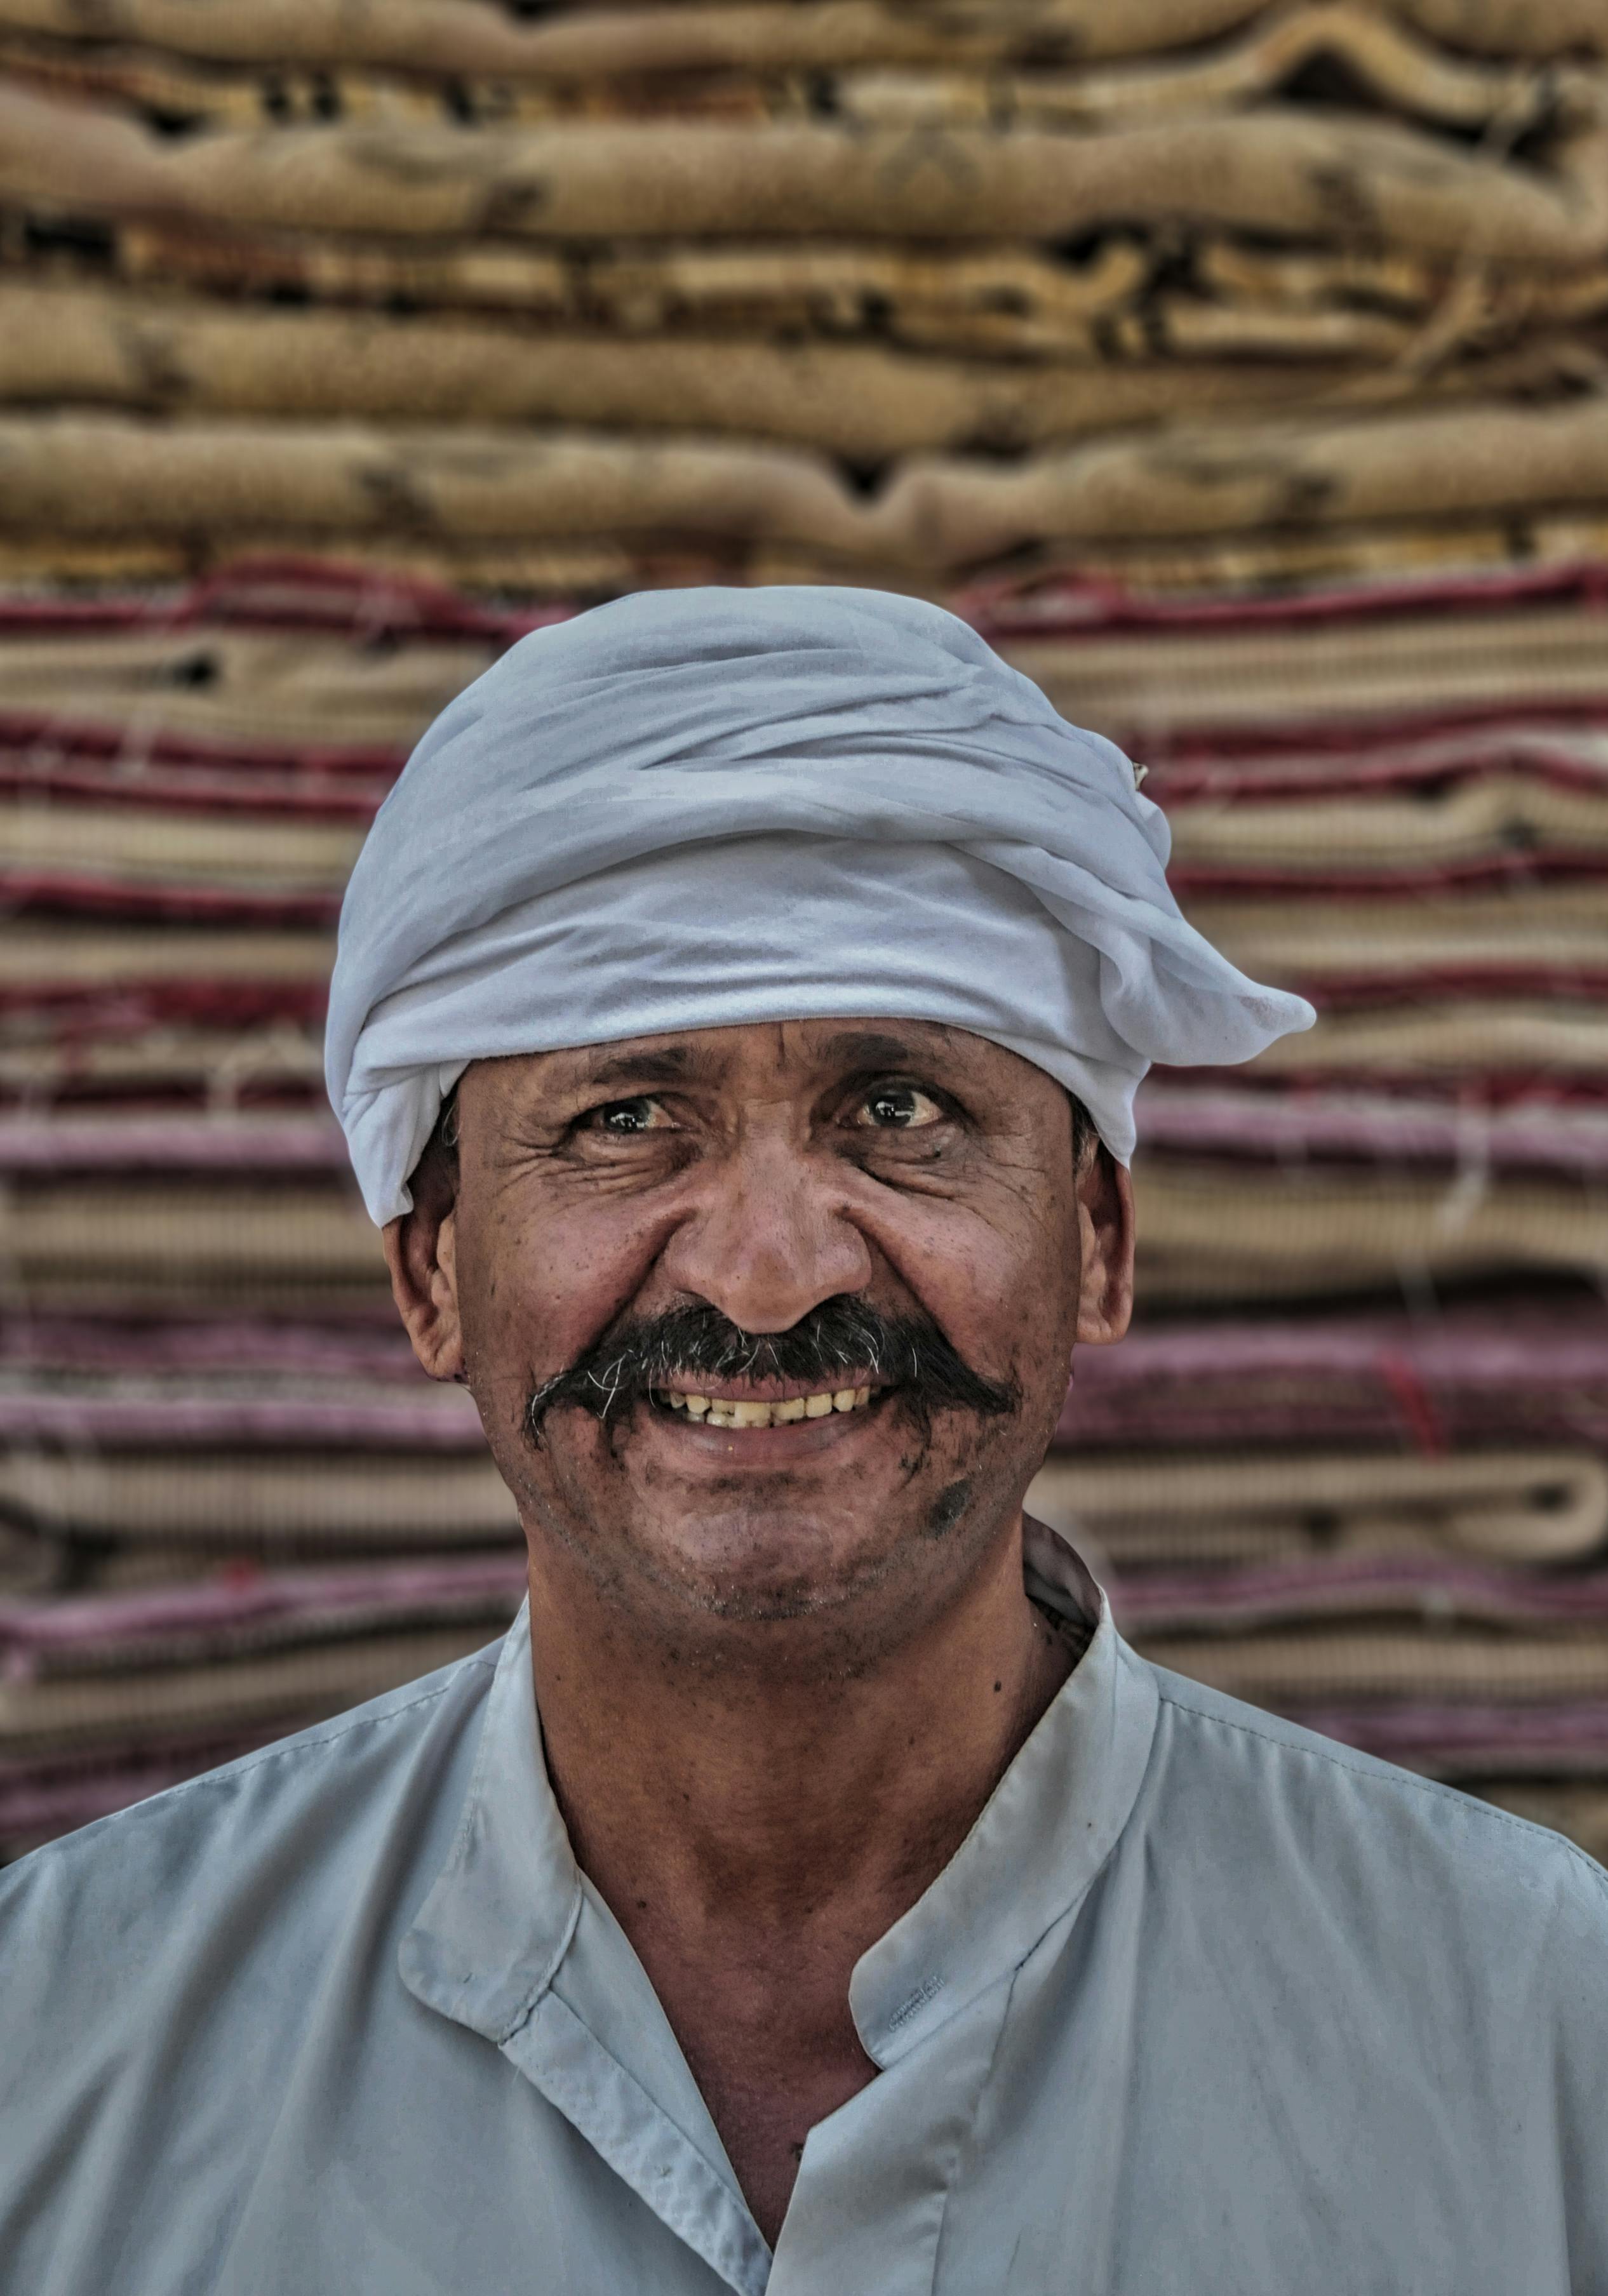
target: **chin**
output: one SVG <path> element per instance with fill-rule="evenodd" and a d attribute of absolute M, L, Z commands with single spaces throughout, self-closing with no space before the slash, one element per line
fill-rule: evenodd
<path fill-rule="evenodd" d="M 654 1571 L 708 1616 L 755 1621 L 800 1620 L 842 1609 L 883 1585 L 895 1564 L 899 1542 L 866 1546 L 864 1522 L 852 1526 L 822 1520 L 811 1513 L 767 1512 L 763 1517 L 707 1518 L 685 1527 L 685 1538 L 677 1539 L 674 1522 L 656 1526 Z"/>
<path fill-rule="evenodd" d="M 850 1519 L 807 1508 L 756 1510 L 657 1522 L 651 1548 L 631 1539 L 634 1576 L 664 1625 L 667 1599 L 679 1615 L 680 1632 L 702 1646 L 711 1661 L 726 1662 L 756 1647 L 741 1630 L 775 1628 L 761 1645 L 767 1666 L 796 1660 L 850 1670 L 913 1632 L 956 1569 L 963 1571 L 981 1527 L 935 1540 L 926 1527 L 929 1509 L 914 1504 L 907 1488 L 897 1508 L 857 1510 Z M 867 1514 L 879 1534 L 867 1539 Z"/>

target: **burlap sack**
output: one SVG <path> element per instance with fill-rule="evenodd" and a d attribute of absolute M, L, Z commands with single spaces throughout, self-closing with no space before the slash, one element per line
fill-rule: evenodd
<path fill-rule="evenodd" d="M 691 122 L 488 129 L 366 127 L 216 134 L 164 143 L 120 117 L 58 102 L 12 85 L 0 91 L 0 195 L 31 207 L 95 215 L 157 215 L 253 228 L 582 240 L 696 236 L 1059 240 L 1112 225 L 1193 223 L 1517 265 L 1579 266 L 1608 245 L 1608 183 L 1595 144 L 1571 147 L 1556 183 L 1397 125 L 1270 106 L 1244 116 L 1194 117 L 1087 135 L 917 128 L 852 134 L 818 124 L 717 127 Z"/>
<path fill-rule="evenodd" d="M 872 562 L 957 572 L 1038 543 L 1464 517 L 1548 501 L 1608 503 L 1608 401 L 1538 409 L 1483 406 L 1404 414 L 1191 429 L 1032 455 L 1013 465 L 912 455 L 874 498 L 853 495 L 829 463 L 800 449 L 688 439 L 650 445 L 603 434 L 275 425 L 203 419 L 175 430 L 92 415 L 0 418 L 0 532 L 102 538 L 130 535 L 310 535 L 537 541 L 653 533 L 745 545 L 763 541 Z"/>
<path fill-rule="evenodd" d="M 179 0 L 97 0 L 92 14 L 70 0 L 0 0 L 0 25 L 69 38 L 122 39 L 217 61 L 334 65 L 355 62 L 414 72 L 581 79 L 738 69 L 1017 61 L 1039 69 L 1197 45 L 1233 31 L 1259 13 L 1256 0 L 1130 0 L 1119 11 L 1092 0 L 989 0 L 989 4 L 905 7 L 886 0 L 801 0 L 800 4 L 574 7 L 525 24 L 470 0 L 263 0 L 250 9 L 194 8 Z M 1608 52 L 1608 37 L 1596 0 L 1397 0 L 1397 12 L 1425 36 L 1445 38 L 1454 48 L 1538 55 Z"/>
<path fill-rule="evenodd" d="M 241 1095 L 315 1096 L 323 1083 L 321 1027 L 284 1024 L 253 1029 L 177 1026 L 110 1027 L 98 1033 L 80 1029 L 59 1036 L 41 1029 L 33 1015 L 28 1025 L 0 1021 L 0 1093 L 34 1106 L 80 1094 L 158 1097 L 177 1095 L 226 1107 Z M 32 1268 L 12 1296 L 41 1306 L 50 1298 L 81 1303 L 88 1313 L 113 1312 L 115 1303 L 138 1313 L 141 1291 L 204 1306 L 208 1292 L 207 1264 L 168 1267 L 156 1254 L 129 1274 L 113 1260 L 102 1275 L 84 1256 L 57 1255 Z M 341 1282 L 322 1286 L 310 1275 L 304 1285 L 315 1308 L 339 1302 Z M 275 1277 L 277 1297 L 302 1282 Z"/>
<path fill-rule="evenodd" d="M 1608 1532 L 1608 1471 L 1589 1453 L 1513 1452 L 1464 1453 L 1443 1457 L 1357 1454 L 1237 1457 L 1136 1455 L 1125 1458 L 1050 1458 L 1029 1490 L 1027 1511 L 1072 1534 L 1090 1530 L 1120 1568 L 1157 1558 L 1153 1545 L 1170 1529 L 1195 1535 L 1219 1553 L 1219 1535 L 1243 1531 L 1254 1543 L 1246 1554 L 1288 1547 L 1294 1553 L 1442 1552 L 1540 1563 L 1577 1560 L 1598 1549 Z"/>
<path fill-rule="evenodd" d="M 1169 808 L 1176 864 L 1298 870 L 1393 870 L 1458 865 L 1522 852 L 1608 860 L 1608 782 L 1602 795 L 1564 789 L 1516 776 L 1485 779 L 1433 794 L 1409 792 L 1398 797 L 1322 799 L 1269 805 L 1241 801 L 1225 807 L 1209 800 Z"/>
<path fill-rule="evenodd" d="M 1218 1167 L 1152 1156 L 1136 1167 L 1139 1237 L 1137 1293 L 1144 1302 L 1339 1295 L 1453 1278 L 1553 1268 L 1599 1279 L 1608 1269 L 1608 1191 L 1564 1182 L 1496 1177 L 1458 1192 L 1456 1175 L 1310 1167 L 1293 1175 L 1245 1162 Z"/>
<path fill-rule="evenodd" d="M 580 80 L 742 69 L 828 68 L 860 62 L 939 62 L 1020 59 L 1038 65 L 1154 51 L 1210 39 L 1253 14 L 1258 0 L 1135 0 L 1117 12 L 1093 0 L 993 0 L 939 7 L 910 7 L 890 0 L 830 0 L 830 4 L 726 4 L 572 8 L 529 24 L 471 0 L 263 0 L 248 10 L 187 7 L 183 0 L 97 0 L 92 18 L 70 0 L 0 0 L 0 25 L 70 38 L 121 39 L 215 61 L 332 65 L 352 63 L 448 76 L 493 75 Z"/>
<path fill-rule="evenodd" d="M 1269 1047 L 1247 1070 L 1259 1077 L 1387 1073 L 1393 1075 L 1443 1078 L 1462 1075 L 1608 1078 L 1608 1006 L 1600 998 L 1548 999 L 1543 996 L 1439 997 L 1420 990 L 1398 1004 L 1383 998 L 1378 1006 L 1324 1011 L 1313 1029 Z"/>
<path fill-rule="evenodd" d="M 1185 1674 L 1218 1691 L 1277 1710 L 1315 1701 L 1405 1699 L 1534 1702 L 1600 1698 L 1608 1695 L 1608 1641 L 1424 1631 L 1382 1627 L 1372 1631 L 1314 1628 L 1304 1634 L 1245 1636 L 1136 1636 L 1136 1645 L 1153 1663 Z"/>
<path fill-rule="evenodd" d="M 1573 907 L 1551 909 L 1544 894 L 1534 902 L 1504 892 L 1470 893 L 1462 898 L 1380 898 L 1373 901 L 1188 901 L 1188 913 L 1209 939 L 1251 976 L 1310 990 L 1337 978 L 1353 985 L 1374 980 L 1383 990 L 1405 976 L 1423 994 L 1427 975 L 1508 972 L 1518 983 L 1531 976 L 1533 995 L 1544 995 L 1551 980 L 1573 974 L 1586 978 L 1608 976 L 1602 926 L 1602 886 L 1594 880 L 1566 890 Z"/>
<path fill-rule="evenodd" d="M 333 938 L 323 933 L 129 925 L 56 918 L 0 919 L 0 993 L 15 1007 L 29 999 L 119 991 L 200 981 L 316 986 L 325 982 L 334 956 Z"/>
<path fill-rule="evenodd" d="M 361 743 L 405 753 L 447 702 L 489 666 L 497 650 L 487 642 L 431 640 L 383 648 L 336 634 L 259 631 L 214 627 L 166 631 L 157 628 L 0 640 L 0 714 L 45 721 L 34 751 L 47 750 L 51 719 L 66 726 L 127 729 L 127 752 L 149 755 L 165 734 L 226 743 L 259 740 L 283 751 Z"/>
<path fill-rule="evenodd" d="M 837 111 L 868 126 L 989 123 L 996 127 L 1105 127 L 1153 116 L 1240 109 L 1271 99 L 1304 69 L 1317 63 L 1344 73 L 1361 95 L 1402 115 L 1462 129 L 1482 129 L 1497 120 L 1510 141 L 1555 112 L 1571 76 L 1476 62 L 1445 52 L 1352 0 L 1317 0 L 1261 22 L 1185 60 L 1107 70 L 954 71 L 888 69 L 841 71 L 833 84 Z M 1576 73 L 1576 106 L 1590 102 L 1590 82 Z"/>
<path fill-rule="evenodd" d="M 1608 502 L 1608 400 L 1587 400 L 1554 408 L 1458 407 L 1396 414 L 1197 429 L 1036 455 L 1014 466 L 986 467 L 911 457 L 861 520 L 866 540 L 942 567 L 976 565 L 1033 544 L 1065 537 L 1094 540 L 1473 517 L 1502 509 Z"/>
<path fill-rule="evenodd" d="M 152 1457 L 136 1454 L 70 1459 L 43 1455 L 0 1458 L 0 1497 L 9 1513 L 55 1536 L 75 1533 L 138 1542 L 258 1546 L 325 1546 L 343 1551 L 494 1545 L 519 1537 L 514 1504 L 488 1456 L 437 1459 L 298 1455 Z"/>
<path fill-rule="evenodd" d="M 1607 616 L 1573 604 L 1526 609 L 1293 623 L 1280 628 L 1219 627 L 1206 631 L 1011 642 L 1004 648 L 1013 663 L 1039 684 L 1065 716 L 1111 729 L 1123 726 L 1161 747 L 1170 729 L 1254 729 L 1274 724 L 1329 728 L 1352 721 L 1505 707 L 1514 714 L 1602 693 Z M 1439 422 L 1448 427 L 1461 418 L 1447 414 Z"/>
<path fill-rule="evenodd" d="M 605 429 L 743 434 L 818 447 L 857 462 L 879 462 L 915 448 L 1010 450 L 1223 406 L 1283 405 L 1321 395 L 1346 369 L 1333 359 L 1243 367 L 1191 362 L 1040 366 L 917 357 L 871 345 L 625 339 L 334 312 L 244 309 L 94 291 L 0 283 L 0 405 L 94 405 L 173 413 L 367 417 L 413 423 L 586 424 Z M 1340 330 L 1334 349 L 1344 357 L 1350 330 Z"/>
<path fill-rule="evenodd" d="M 747 543 L 762 537 L 813 544 L 854 554 L 867 540 L 866 512 L 826 462 L 800 450 L 696 440 L 647 444 L 585 431 L 522 435 L 477 430 L 395 430 L 205 421 L 170 430 L 110 417 L 0 418 L 0 529 L 94 536 L 154 532 L 244 537 L 275 534 L 548 540 L 635 531 Z"/>
<path fill-rule="evenodd" d="M 469 1654 L 488 1639 L 483 1623 L 380 1635 L 262 1658 L 234 1657 L 220 1663 L 60 1681 L 0 1680 L 0 1751 L 11 1757 L 52 1753 L 94 1744 L 130 1749 L 183 1732 L 294 1724 L 319 1711 L 339 1711 Z"/>
<path fill-rule="evenodd" d="M 291 1277 L 314 1284 L 363 1281 L 382 1289 L 386 1279 L 377 1232 L 340 1180 L 287 1182 L 270 1190 L 188 1180 L 181 1186 L 132 1179 L 64 1181 L 54 1186 L 21 1186 L 0 1218 L 9 1262 L 19 1283 L 29 1287 L 56 1275 L 102 1273 L 109 1282 L 148 1270 L 167 1281 L 212 1283 L 235 1297 L 254 1275 Z"/>

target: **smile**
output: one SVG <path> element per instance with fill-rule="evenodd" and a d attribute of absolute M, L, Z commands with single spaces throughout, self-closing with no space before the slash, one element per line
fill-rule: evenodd
<path fill-rule="evenodd" d="M 759 1429 L 866 1409 L 873 1397 L 870 1386 L 858 1386 L 773 1401 L 711 1398 L 694 1393 L 660 1393 L 653 1399 L 660 1406 L 710 1427 Z"/>

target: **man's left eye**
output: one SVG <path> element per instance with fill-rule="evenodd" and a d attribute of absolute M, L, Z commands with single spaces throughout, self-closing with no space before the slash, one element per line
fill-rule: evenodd
<path fill-rule="evenodd" d="M 856 1121 L 867 1128 L 903 1129 L 920 1128 L 942 1119 L 943 1111 L 932 1096 L 913 1086 L 882 1086 L 865 1097 Z"/>
<path fill-rule="evenodd" d="M 665 1119 L 658 1101 L 644 1096 L 606 1104 L 589 1111 L 587 1120 L 594 1128 L 616 1136 L 629 1136 L 658 1128 Z"/>

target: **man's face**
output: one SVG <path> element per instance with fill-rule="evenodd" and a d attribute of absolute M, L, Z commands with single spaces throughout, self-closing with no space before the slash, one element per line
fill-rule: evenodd
<path fill-rule="evenodd" d="M 1014 1517 L 1059 1414 L 1073 1340 L 1118 1337 L 1126 1320 L 1131 1230 L 1125 1177 L 1095 1152 L 1075 1170 L 1070 1103 L 1052 1078 L 973 1035 L 931 1025 L 871 1020 L 738 1026 L 474 1064 L 459 1086 L 457 1183 L 389 1233 L 399 1297 L 427 1369 L 466 1376 L 531 1542 L 534 1567 L 561 1557 L 657 1631 L 694 1644 L 726 1623 L 816 1620 L 849 1663 L 940 1610 Z"/>

